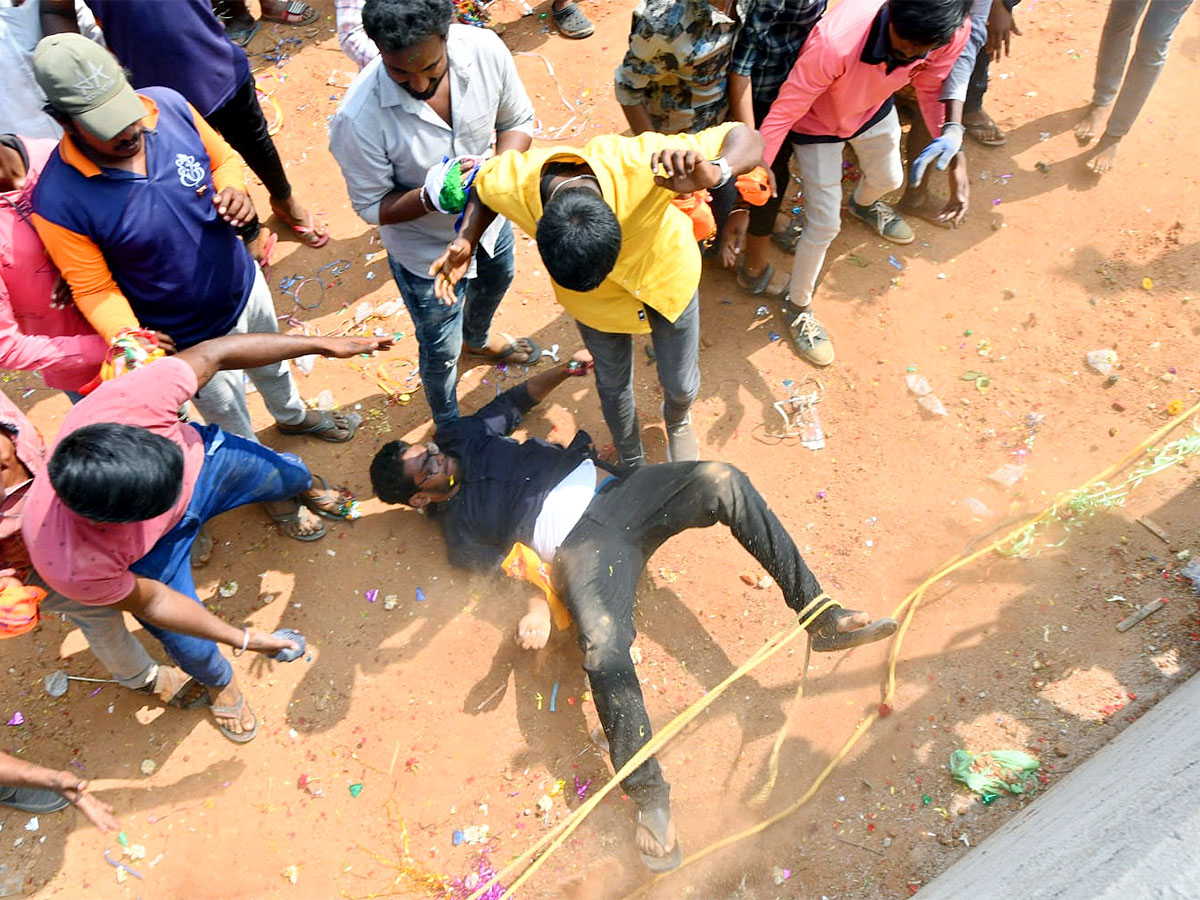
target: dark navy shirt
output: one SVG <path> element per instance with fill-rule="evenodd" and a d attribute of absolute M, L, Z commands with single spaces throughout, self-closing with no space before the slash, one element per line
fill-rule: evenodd
<path fill-rule="evenodd" d="M 156 86 L 170 87 L 184 96 L 205 118 L 224 105 L 252 75 L 245 52 L 227 37 L 208 0 L 85 0 L 101 26 L 108 46 L 130 73 L 134 89 Z"/>
<path fill-rule="evenodd" d="M 214 191 L 211 161 L 186 100 L 168 88 L 149 88 L 139 93 L 157 105 L 157 121 L 144 131 L 147 175 L 103 167 L 90 177 L 62 158 L 62 146 L 56 148 L 45 165 L 33 195 L 34 213 L 55 226 L 86 237 L 100 249 L 114 280 L 142 326 L 171 335 L 180 349 L 227 333 L 237 321 L 254 285 L 254 263 L 233 227 L 220 217 L 212 200 Z"/>
<path fill-rule="evenodd" d="M 427 507 L 428 513 L 443 529 L 451 565 L 483 571 L 499 565 L 517 540 L 531 546 L 534 526 L 547 495 L 585 459 L 594 457 L 589 434 L 581 430 L 567 448 L 533 437 L 520 442 L 508 436 L 535 404 L 523 383 L 504 393 L 476 413 L 440 425 L 434 437 L 440 449 L 460 462 L 460 488 L 450 500 Z"/>

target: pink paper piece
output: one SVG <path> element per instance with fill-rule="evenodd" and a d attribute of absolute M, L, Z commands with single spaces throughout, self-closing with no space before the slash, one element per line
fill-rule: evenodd
<path fill-rule="evenodd" d="M 376 602 L 379 594 L 379 589 L 370 589 L 365 592 L 365 597 L 369 602 L 374 603 Z"/>
<path fill-rule="evenodd" d="M 6 724 L 9 726 L 19 726 L 25 724 L 25 719 L 23 715 L 20 711 L 16 711 L 8 721 Z"/>

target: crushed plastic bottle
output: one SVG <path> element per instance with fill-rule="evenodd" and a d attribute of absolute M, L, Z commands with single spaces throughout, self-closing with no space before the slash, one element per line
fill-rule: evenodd
<path fill-rule="evenodd" d="M 908 389 L 917 396 L 919 405 L 934 416 L 947 416 L 947 411 L 937 395 L 933 393 L 930 384 L 925 376 L 916 374 L 908 374 L 905 379 Z"/>
<path fill-rule="evenodd" d="M 1189 580 L 1192 585 L 1192 592 L 1195 594 L 1200 593 L 1200 560 L 1192 559 L 1178 571 L 1178 574 Z"/>
<path fill-rule="evenodd" d="M 801 404 L 796 415 L 796 422 L 799 432 L 802 446 L 813 451 L 822 450 L 825 446 L 825 438 L 823 430 L 815 404 L 811 403 Z"/>
<path fill-rule="evenodd" d="M 1111 373 L 1113 368 L 1118 364 L 1118 357 L 1116 352 L 1110 349 L 1090 350 L 1086 355 L 1086 359 L 1088 366 L 1101 375 L 1107 376 Z"/>

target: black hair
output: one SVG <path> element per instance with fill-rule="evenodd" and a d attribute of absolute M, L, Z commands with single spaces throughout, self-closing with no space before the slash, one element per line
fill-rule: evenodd
<path fill-rule="evenodd" d="M 419 489 L 414 479 L 405 474 L 403 459 L 404 454 L 412 445 L 402 439 L 386 443 L 375 456 L 370 467 L 370 480 L 377 496 L 386 503 L 410 505 L 411 498 Z"/>
<path fill-rule="evenodd" d="M 615 214 L 600 195 L 586 188 L 576 187 L 560 191 L 547 203 L 537 227 L 536 240 L 541 258 L 553 280 L 567 289 L 579 292 L 591 291 L 600 285 L 612 270 L 621 251 L 622 231 Z"/>
<path fill-rule="evenodd" d="M 71 511 L 92 521 L 104 523 L 125 523 L 148 520 L 167 512 L 177 502 L 182 490 L 184 456 L 177 444 L 142 427 L 113 423 L 98 423 L 85 426 L 69 434 L 60 441 L 47 465 L 50 481 L 58 497 Z"/>
<path fill-rule="evenodd" d="M 451 0 L 366 0 L 362 10 L 362 20 L 365 33 L 382 52 L 392 52 L 414 46 L 431 37 L 446 37 L 453 17 L 453 5 Z"/>
<path fill-rule="evenodd" d="M 971 0 L 888 0 L 888 17 L 897 34 L 904 39 L 920 45 L 942 46 L 948 43 L 967 17 L 971 6 Z"/>

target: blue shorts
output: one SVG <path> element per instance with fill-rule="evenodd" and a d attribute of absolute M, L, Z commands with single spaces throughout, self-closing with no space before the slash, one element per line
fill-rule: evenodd
<path fill-rule="evenodd" d="M 192 575 L 190 558 L 192 545 L 201 526 L 219 514 L 247 504 L 287 499 L 309 488 L 312 480 L 310 472 L 300 458 L 292 454 L 278 453 L 259 444 L 225 432 L 213 425 L 193 426 L 204 436 L 205 458 L 184 517 L 129 569 L 136 575 L 157 580 L 199 603 Z M 159 640 L 172 659 L 186 672 L 202 684 L 213 687 L 225 687 L 232 678 L 231 666 L 214 641 L 170 632 L 142 621 L 145 628 Z"/>

